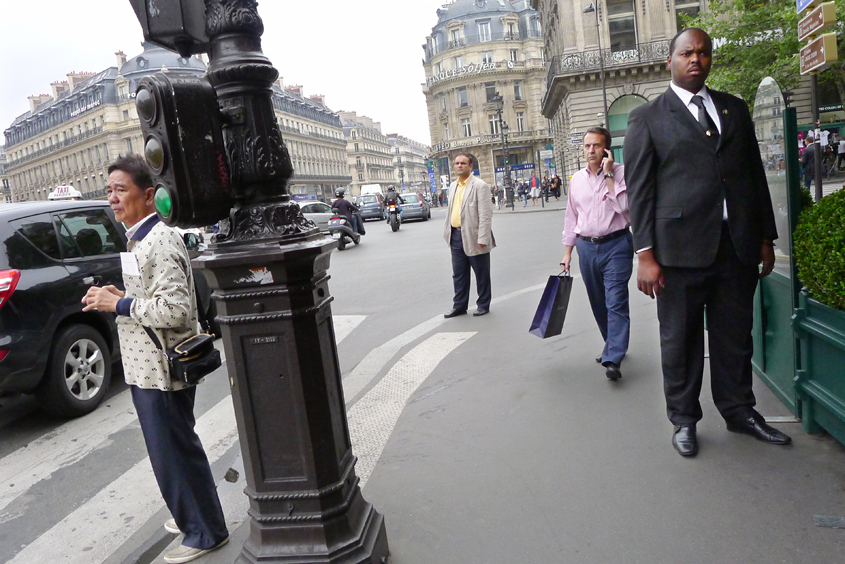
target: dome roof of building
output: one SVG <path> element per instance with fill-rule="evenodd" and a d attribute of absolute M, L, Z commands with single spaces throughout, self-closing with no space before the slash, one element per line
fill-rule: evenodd
<path fill-rule="evenodd" d="M 144 52 L 126 61 L 119 70 L 120 74 L 127 78 L 133 77 L 134 75 L 160 71 L 164 67 L 170 71 L 184 70 L 204 73 L 207 65 L 195 57 L 183 58 L 178 54 L 148 42 L 142 42 Z"/>
<path fill-rule="evenodd" d="M 467 16 L 471 16 L 475 17 L 487 13 L 509 13 L 518 12 L 525 9 L 527 3 L 522 0 L 456 0 L 452 4 L 438 11 L 440 18 L 438 23 L 443 23 L 451 20 L 464 18 Z"/>

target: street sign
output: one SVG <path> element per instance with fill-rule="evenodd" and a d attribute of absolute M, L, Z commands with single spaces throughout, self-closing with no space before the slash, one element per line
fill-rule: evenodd
<path fill-rule="evenodd" d="M 551 150 L 540 150 L 539 153 L 540 158 L 548 160 L 548 159 L 553 158 L 553 151 Z"/>
<path fill-rule="evenodd" d="M 582 138 L 585 136 L 585 132 L 570 132 L 567 137 L 574 138 Z"/>
<path fill-rule="evenodd" d="M 812 6 L 818 5 L 821 0 L 796 0 L 796 5 L 797 13 L 799 14 L 806 9 Z"/>
<path fill-rule="evenodd" d="M 836 41 L 836 33 L 827 33 L 814 40 L 800 50 L 800 73 L 803 75 L 811 72 L 827 64 L 838 60 L 838 55 Z"/>
<path fill-rule="evenodd" d="M 835 2 L 825 2 L 812 11 L 810 14 L 801 20 L 798 25 L 798 39 L 801 41 L 818 33 L 827 29 L 836 23 Z"/>

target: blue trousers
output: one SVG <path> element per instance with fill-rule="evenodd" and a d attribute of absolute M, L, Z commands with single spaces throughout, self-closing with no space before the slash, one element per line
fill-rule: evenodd
<path fill-rule="evenodd" d="M 633 271 L 633 244 L 631 232 L 625 235 L 601 244 L 590 243 L 579 238 L 576 243 L 581 274 L 585 285 L 593 314 L 605 343 L 602 355 L 602 364 L 614 363 L 619 366 L 628 349 L 630 332 L 629 297 L 628 284 Z"/>
<path fill-rule="evenodd" d="M 229 536 L 224 517 L 207 457 L 199 438 L 194 430 L 195 418 L 193 413 L 196 387 L 191 387 L 183 390 L 167 392 L 155 389 L 143 389 L 133 385 L 130 388 L 153 470 L 163 498 L 177 525 L 184 534 L 183 545 L 201 549 L 211 549 Z"/>
<path fill-rule="evenodd" d="M 460 229 L 452 228 L 451 233 L 450 245 L 453 273 L 453 280 L 454 292 L 453 305 L 454 309 L 463 310 L 468 310 L 470 286 L 470 268 L 475 274 L 478 297 L 476 304 L 478 308 L 489 309 L 492 297 L 490 267 L 490 252 L 472 256 L 465 255 Z"/>

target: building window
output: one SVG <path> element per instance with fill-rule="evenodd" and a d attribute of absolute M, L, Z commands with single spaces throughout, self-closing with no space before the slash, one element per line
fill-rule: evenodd
<path fill-rule="evenodd" d="M 455 70 L 460 70 L 463 66 L 462 56 L 458 56 L 454 58 L 455 64 Z"/>
<path fill-rule="evenodd" d="M 488 114 L 488 118 L 490 129 L 490 135 L 499 135 L 500 129 L 500 124 L 498 114 L 494 113 L 495 114 Z"/>
<path fill-rule="evenodd" d="M 440 98 L 440 106 L 441 112 L 446 112 L 446 99 L 445 95 L 442 95 L 438 98 Z"/>
<path fill-rule="evenodd" d="M 486 101 L 489 103 L 493 101 L 497 94 L 496 89 L 496 82 L 486 82 L 485 85 Z"/>
<path fill-rule="evenodd" d="M 454 47 L 462 45 L 461 38 L 459 30 L 452 30 L 450 33 L 450 42 L 452 47 Z"/>
<path fill-rule="evenodd" d="M 132 142 L 131 138 L 126 138 L 128 139 L 125 139 L 127 151 L 129 154 L 133 154 L 133 149 Z M 78 163 L 74 163 L 76 164 L 76 168 L 78 169 Z M 76 161 L 76 157 L 74 156 L 74 157 Z"/>
<path fill-rule="evenodd" d="M 444 140 L 448 140 L 450 138 L 449 133 L 449 128 L 448 123 L 444 123 L 443 127 L 444 135 Z"/>
<path fill-rule="evenodd" d="M 364 175 L 361 171 L 360 173 L 359 171 L 358 176 L 359 181 L 363 181 L 364 179 Z"/>
<path fill-rule="evenodd" d="M 466 87 L 462 87 L 457 90 L 458 96 L 458 102 L 460 107 L 464 107 L 468 106 L 468 100 Z"/>
<path fill-rule="evenodd" d="M 493 63 L 492 52 L 488 51 L 482 53 L 482 63 L 487 64 Z"/>
<path fill-rule="evenodd" d="M 461 125 L 464 137 L 469 137 L 472 135 L 471 130 L 470 119 L 468 118 L 464 118 L 462 119 L 461 120 Z"/>
<path fill-rule="evenodd" d="M 440 63 L 436 63 L 434 66 L 434 70 L 433 74 L 435 75 L 439 75 L 441 72 L 441 65 Z"/>
<path fill-rule="evenodd" d="M 512 22 L 507 23 L 506 39 L 510 40 L 517 39 L 517 33 L 515 24 Z"/>
<path fill-rule="evenodd" d="M 481 22 L 477 24 L 479 42 L 486 42 L 491 40 L 490 26 L 489 22 Z"/>
<path fill-rule="evenodd" d="M 607 0 L 608 24 L 611 47 L 611 51 L 615 52 L 635 48 L 637 42 L 634 4 L 633 0 Z"/>
<path fill-rule="evenodd" d="M 677 29 L 679 31 L 685 28 L 682 16 L 684 15 L 691 18 L 697 17 L 700 12 L 700 1 L 697 0 L 693 2 L 689 0 L 676 0 L 675 4 Z"/>
<path fill-rule="evenodd" d="M 511 49 L 510 52 L 510 61 L 515 62 L 519 61 L 518 60 L 518 50 L 516 49 Z"/>
<path fill-rule="evenodd" d="M 525 116 L 524 112 L 518 112 L 516 113 L 517 125 L 517 131 L 521 132 L 525 131 Z"/>
<path fill-rule="evenodd" d="M 354 145 L 354 150 L 355 152 L 359 152 L 359 145 L 360 144 L 356 143 Z"/>
<path fill-rule="evenodd" d="M 356 157 L 356 166 L 360 167 L 362 166 L 362 162 L 360 156 L 358 157 Z"/>
<path fill-rule="evenodd" d="M 518 101 L 523 99 L 523 97 L 522 86 L 521 81 L 515 81 L 514 84 L 514 99 Z"/>

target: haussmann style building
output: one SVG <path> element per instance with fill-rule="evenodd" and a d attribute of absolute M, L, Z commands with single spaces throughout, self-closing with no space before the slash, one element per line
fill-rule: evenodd
<path fill-rule="evenodd" d="M 479 160 L 477 172 L 489 185 L 502 184 L 504 169 L 504 148 L 500 118 L 508 126 L 506 138 L 512 179 L 527 178 L 535 171 L 539 177 L 554 172 L 554 161 L 541 159 L 539 152 L 548 148 L 552 141 L 549 121 L 542 115 L 541 104 L 546 79 L 541 16 L 526 0 L 456 0 L 437 10 L 437 22 L 423 46 L 425 79 L 423 89 L 426 99 L 432 143 L 431 154 L 438 175 L 444 184 L 453 176 L 454 157 L 461 152 L 469 152 Z"/>

